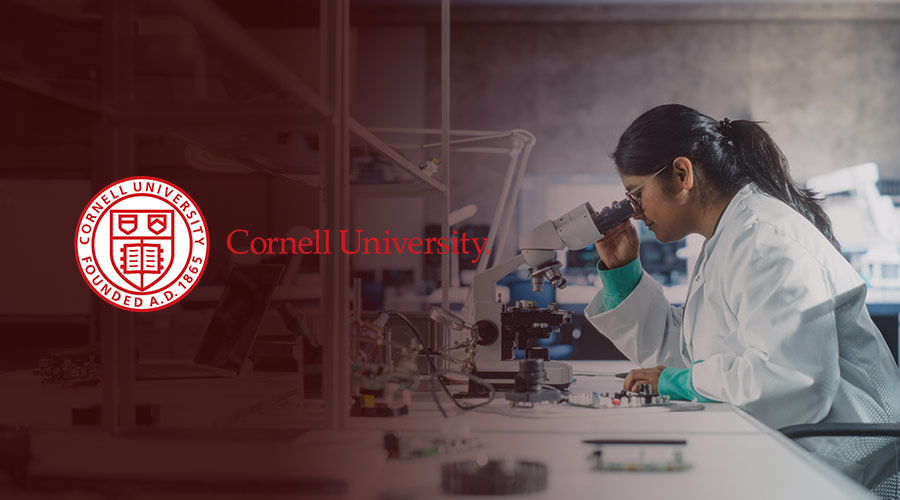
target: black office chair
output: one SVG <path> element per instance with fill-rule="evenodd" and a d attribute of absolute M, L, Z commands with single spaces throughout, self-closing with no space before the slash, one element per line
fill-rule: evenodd
<path fill-rule="evenodd" d="M 900 438 L 900 424 L 896 423 L 820 423 L 792 425 L 779 429 L 782 434 L 793 440 L 812 437 L 849 437 L 872 438 Z M 884 499 L 900 499 L 900 473 L 895 472 L 892 474 L 888 472 L 866 486 L 878 497 Z M 872 447 L 857 443 L 853 448 L 864 447 L 872 450 L 883 447 L 876 445 Z M 894 462 L 899 458 L 895 451 L 900 449 L 900 445 L 895 445 Z M 900 470 L 900 466 L 894 470 Z"/>
<path fill-rule="evenodd" d="M 891 437 L 900 438 L 900 424 L 889 423 L 885 424 L 863 423 L 821 423 L 817 424 L 803 424 L 788 426 L 778 430 L 787 437 L 793 440 L 809 437 L 840 436 L 851 437 Z"/>

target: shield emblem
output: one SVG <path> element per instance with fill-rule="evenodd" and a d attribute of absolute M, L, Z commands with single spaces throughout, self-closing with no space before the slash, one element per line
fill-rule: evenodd
<path fill-rule="evenodd" d="M 167 229 L 167 221 L 165 215 L 157 214 L 150 214 L 147 221 L 148 223 L 148 227 L 153 234 L 158 235 Z"/>
<path fill-rule="evenodd" d="M 126 235 L 132 234 L 137 228 L 137 214 L 118 214 L 118 227 L 120 231 Z"/>
<path fill-rule="evenodd" d="M 111 219 L 112 229 L 110 242 L 113 265 L 118 275 L 139 292 L 144 292 L 161 280 L 172 267 L 175 247 L 173 225 L 175 215 L 173 210 L 152 211 L 142 210 L 113 210 Z"/>

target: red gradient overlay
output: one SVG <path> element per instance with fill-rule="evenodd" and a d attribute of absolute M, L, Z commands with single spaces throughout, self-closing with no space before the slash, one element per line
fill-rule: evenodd
<path fill-rule="evenodd" d="M 371 498 L 409 485 L 388 471 L 381 418 L 355 420 L 379 430 L 360 430 L 325 418 L 326 409 L 338 397 L 326 381 L 332 354 L 326 354 L 326 339 L 351 334 L 337 329 L 323 310 L 323 289 L 351 285 L 358 278 L 364 319 L 390 306 L 390 297 L 414 289 L 418 295 L 440 286 L 439 200 L 416 197 L 359 197 L 355 188 L 342 226 L 326 223 L 326 208 L 335 202 L 322 180 L 335 168 L 333 160 L 333 47 L 321 26 L 332 14 L 319 11 L 338 2 L 215 0 L 205 2 L 7 2 L 0 5 L 0 189 L 8 213 L 21 214 L 5 280 L 0 342 L 0 457 L 27 435 L 27 458 L 19 476 L 0 468 L 0 498 Z M 414 42 L 382 45 L 396 9 L 352 1 L 352 113 L 361 124 L 435 126 L 437 109 L 426 90 L 435 86 L 424 70 L 436 44 L 425 24 L 415 30 Z M 136 180 L 172 183 L 185 197 L 127 210 L 122 237 L 168 233 L 144 217 L 170 210 L 174 215 L 165 221 L 188 226 L 202 220 L 205 238 L 200 262 L 177 262 L 167 274 L 179 277 L 168 287 L 160 274 L 135 274 L 126 292 L 145 301 L 176 288 L 151 311 L 93 291 L 90 279 L 101 275 L 106 282 L 123 279 L 113 271 L 87 273 L 79 257 L 80 236 L 94 265 L 101 257 L 92 240 L 101 222 L 110 235 L 114 222 L 111 213 L 141 194 L 125 188 L 108 192 L 120 183 Z M 280 264 L 286 268 L 263 317 L 256 324 L 255 339 L 238 376 L 142 380 L 142 365 L 193 360 L 222 325 L 242 325 L 244 306 L 260 298 L 245 290 L 223 300 L 226 284 L 236 266 Z M 371 191 L 419 182 L 394 165 L 377 166 L 385 159 L 355 137 L 340 168 L 352 171 L 353 183 Z M 455 254 L 466 271 L 479 254 L 471 240 L 487 234 L 460 226 Z M 206 3 L 246 35 L 216 36 L 217 15 L 194 17 L 182 8 Z M 399 358 L 405 346 L 418 342 L 406 324 L 393 318 L 389 324 L 397 348 L 371 354 Z M 348 283 L 328 283 L 324 277 L 330 259 L 347 258 L 351 267 Z M 313 108 L 277 75 L 289 75 L 326 104 Z M 429 435 L 440 435 L 440 416 L 411 411 Z M 393 88 L 415 105 L 393 108 L 379 95 Z M 428 335 L 427 316 L 424 311 L 408 311 L 418 330 Z M 417 60 L 412 92 L 407 92 L 409 69 L 390 75 Z M 281 308 L 291 306 L 301 327 L 292 329 Z M 397 430 L 415 427 L 411 420 L 390 418 Z M 356 250 L 357 231 L 376 240 Z M 261 70 L 259 61 L 282 65 L 283 72 Z M 423 376 L 429 370 L 424 358 L 413 360 Z M 410 52 L 395 60 L 395 46 L 404 44 Z M 388 65 L 374 71 L 367 67 L 377 60 Z M 427 8 L 423 22 L 431 22 L 435 10 Z M 342 251 L 340 230 L 346 231 L 346 253 Z M 349 401 L 337 405 L 349 417 Z M 435 472 L 427 463 L 418 476 Z"/>

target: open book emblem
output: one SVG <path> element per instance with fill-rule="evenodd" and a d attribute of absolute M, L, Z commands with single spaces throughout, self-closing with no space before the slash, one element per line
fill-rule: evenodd
<path fill-rule="evenodd" d="M 162 279 L 171 268 L 174 256 L 173 210 L 150 211 L 144 210 L 113 210 L 111 214 L 112 231 L 110 241 L 110 252 L 117 274 L 132 286 L 142 292 L 147 290 Z"/>

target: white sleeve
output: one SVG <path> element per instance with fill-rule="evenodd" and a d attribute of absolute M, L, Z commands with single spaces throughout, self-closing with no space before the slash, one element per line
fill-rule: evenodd
<path fill-rule="evenodd" d="M 840 379 L 835 311 L 839 301 L 824 267 L 804 248 L 787 236 L 767 228 L 756 232 L 733 248 L 733 273 L 725 293 L 728 304 L 737 318 L 736 338 L 744 349 L 742 354 L 724 353 L 714 355 L 693 366 L 692 379 L 695 390 L 705 397 L 738 405 L 775 429 L 786 425 L 821 421 L 828 413 L 838 389 Z"/>
<path fill-rule="evenodd" d="M 632 361 L 642 367 L 650 367 L 661 365 L 682 368 L 688 367 L 681 353 L 681 336 L 682 308 L 671 306 L 665 296 L 661 285 L 644 271 L 638 284 L 625 300 L 611 310 L 606 310 L 603 301 L 603 288 L 600 289 L 585 310 L 585 316 L 599 332 L 611 340 L 622 353 Z"/>

